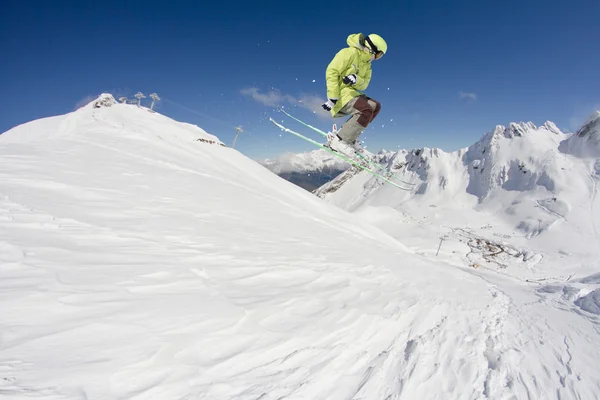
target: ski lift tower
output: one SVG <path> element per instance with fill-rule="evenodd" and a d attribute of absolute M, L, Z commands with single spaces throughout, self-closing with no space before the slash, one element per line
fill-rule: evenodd
<path fill-rule="evenodd" d="M 243 130 L 241 126 L 237 126 L 239 127 L 236 127 L 236 133 L 235 137 L 233 141 L 232 148 L 236 147 L 235 146 L 236 141 L 240 133 L 244 131 Z"/>
<path fill-rule="evenodd" d="M 141 99 L 146 98 L 146 97 L 143 93 L 139 92 L 134 96 L 134 97 L 138 99 L 137 105 L 138 105 L 139 108 L 141 105 Z"/>
<path fill-rule="evenodd" d="M 160 97 L 155 93 L 151 93 L 153 94 L 150 94 L 150 98 L 152 98 L 152 103 L 150 109 L 151 110 L 153 110 L 154 105 L 156 100 L 160 101 Z"/>

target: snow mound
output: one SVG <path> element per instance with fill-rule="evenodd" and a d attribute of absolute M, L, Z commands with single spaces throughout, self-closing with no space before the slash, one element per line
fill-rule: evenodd
<path fill-rule="evenodd" d="M 600 284 L 600 273 L 595 273 L 597 274 L 594 274 L 578 280 L 578 282 L 590 284 Z"/>
<path fill-rule="evenodd" d="M 88 104 L 90 106 L 94 108 L 111 107 L 112 105 L 117 104 L 117 103 L 112 94 L 104 93 L 103 93 L 95 100 Z"/>
<path fill-rule="evenodd" d="M 197 141 L 214 145 L 225 146 L 219 138 L 192 124 L 179 122 L 156 112 L 148 114 L 147 109 L 132 105 L 117 103 L 112 95 L 105 93 L 93 101 L 73 112 L 64 115 L 33 121 L 13 128 L 0 136 L 0 141 L 7 142 L 36 142 L 50 140 L 68 136 L 94 135 L 99 131 L 113 131 L 144 139 L 155 138 L 166 141 L 185 142 Z M 91 125 L 95 129 L 88 129 Z M 149 126 L 147 121 L 152 121 Z"/>
<path fill-rule="evenodd" d="M 593 314 L 600 315 L 600 289 L 596 289 L 587 295 L 577 300 L 575 303 L 583 309 L 583 310 Z"/>

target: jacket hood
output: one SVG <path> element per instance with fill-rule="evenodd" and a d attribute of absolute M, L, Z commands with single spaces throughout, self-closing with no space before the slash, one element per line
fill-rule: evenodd
<path fill-rule="evenodd" d="M 361 51 L 361 57 L 367 62 L 371 60 L 371 56 L 368 52 L 363 49 L 365 49 L 364 45 L 365 36 L 361 33 L 357 33 L 355 34 L 350 34 L 347 38 L 347 43 L 349 47 L 357 49 Z"/>
<path fill-rule="evenodd" d="M 365 47 L 361 44 L 364 43 L 364 35 L 361 33 L 357 33 L 355 34 L 350 34 L 347 38 L 347 42 L 348 46 L 353 47 L 355 47 L 362 50 Z"/>

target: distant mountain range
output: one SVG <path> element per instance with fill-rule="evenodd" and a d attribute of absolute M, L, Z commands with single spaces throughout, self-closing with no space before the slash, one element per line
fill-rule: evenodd
<path fill-rule="evenodd" d="M 274 160 L 267 159 L 259 162 L 264 166 L 281 177 L 309 191 L 312 191 L 327 183 L 349 168 L 349 164 L 328 152 L 321 149 L 305 153 L 294 154 L 292 153 L 286 153 Z"/>
<path fill-rule="evenodd" d="M 494 225 L 501 221 L 508 235 L 530 239 L 541 237 L 540 248 L 554 248 L 562 254 L 587 254 L 590 248 L 596 246 L 600 237 L 600 202 L 598 194 L 600 179 L 600 112 L 595 112 L 576 133 L 564 133 L 550 121 L 538 127 L 531 122 L 510 123 L 506 126 L 498 125 L 471 146 L 452 153 L 433 148 L 424 148 L 398 152 L 390 156 L 385 168 L 397 178 L 410 183 L 411 190 L 403 191 L 382 183 L 369 174 L 351 169 L 315 191 L 316 195 L 349 211 L 364 212 L 373 206 L 384 207 L 404 215 L 430 217 L 435 214 L 441 220 L 458 222 L 471 219 L 476 213 L 481 220 L 493 216 Z M 535 240 L 527 242 L 527 246 L 538 245 Z M 396 218 L 387 214 L 388 219 Z"/>
<path fill-rule="evenodd" d="M 319 149 L 305 153 L 286 153 L 274 160 L 268 159 L 258 162 L 274 173 L 287 180 L 309 191 L 313 191 L 317 189 L 335 178 L 348 169 L 350 165 L 339 158 L 324 150 Z M 376 154 L 368 154 L 373 158 L 383 163 L 387 162 L 389 158 L 396 153 L 389 151 L 382 151 Z"/>

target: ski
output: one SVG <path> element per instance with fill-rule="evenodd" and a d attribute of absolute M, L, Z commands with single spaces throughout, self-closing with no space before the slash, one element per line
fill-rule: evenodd
<path fill-rule="evenodd" d="M 405 185 L 414 186 L 415 184 L 401 180 L 388 171 L 378 163 L 374 162 L 364 155 L 359 153 L 355 153 L 360 159 L 380 170 L 383 174 L 387 175 L 386 179 L 394 179 Z M 309 128 L 322 135 L 326 138 L 328 138 L 328 134 L 322 130 L 304 122 L 290 114 L 282 108 L 278 110 L 287 116 Z"/>
<path fill-rule="evenodd" d="M 290 129 L 278 123 L 270 117 L 270 121 L 279 128 L 284 131 L 292 134 L 316 146 L 329 152 L 334 155 L 359 168 L 396 187 L 402 190 L 410 191 L 413 188 L 407 188 L 403 187 L 372 170 L 367 167 L 362 165 L 356 161 L 344 154 L 337 152 L 326 146 L 312 139 Z"/>

